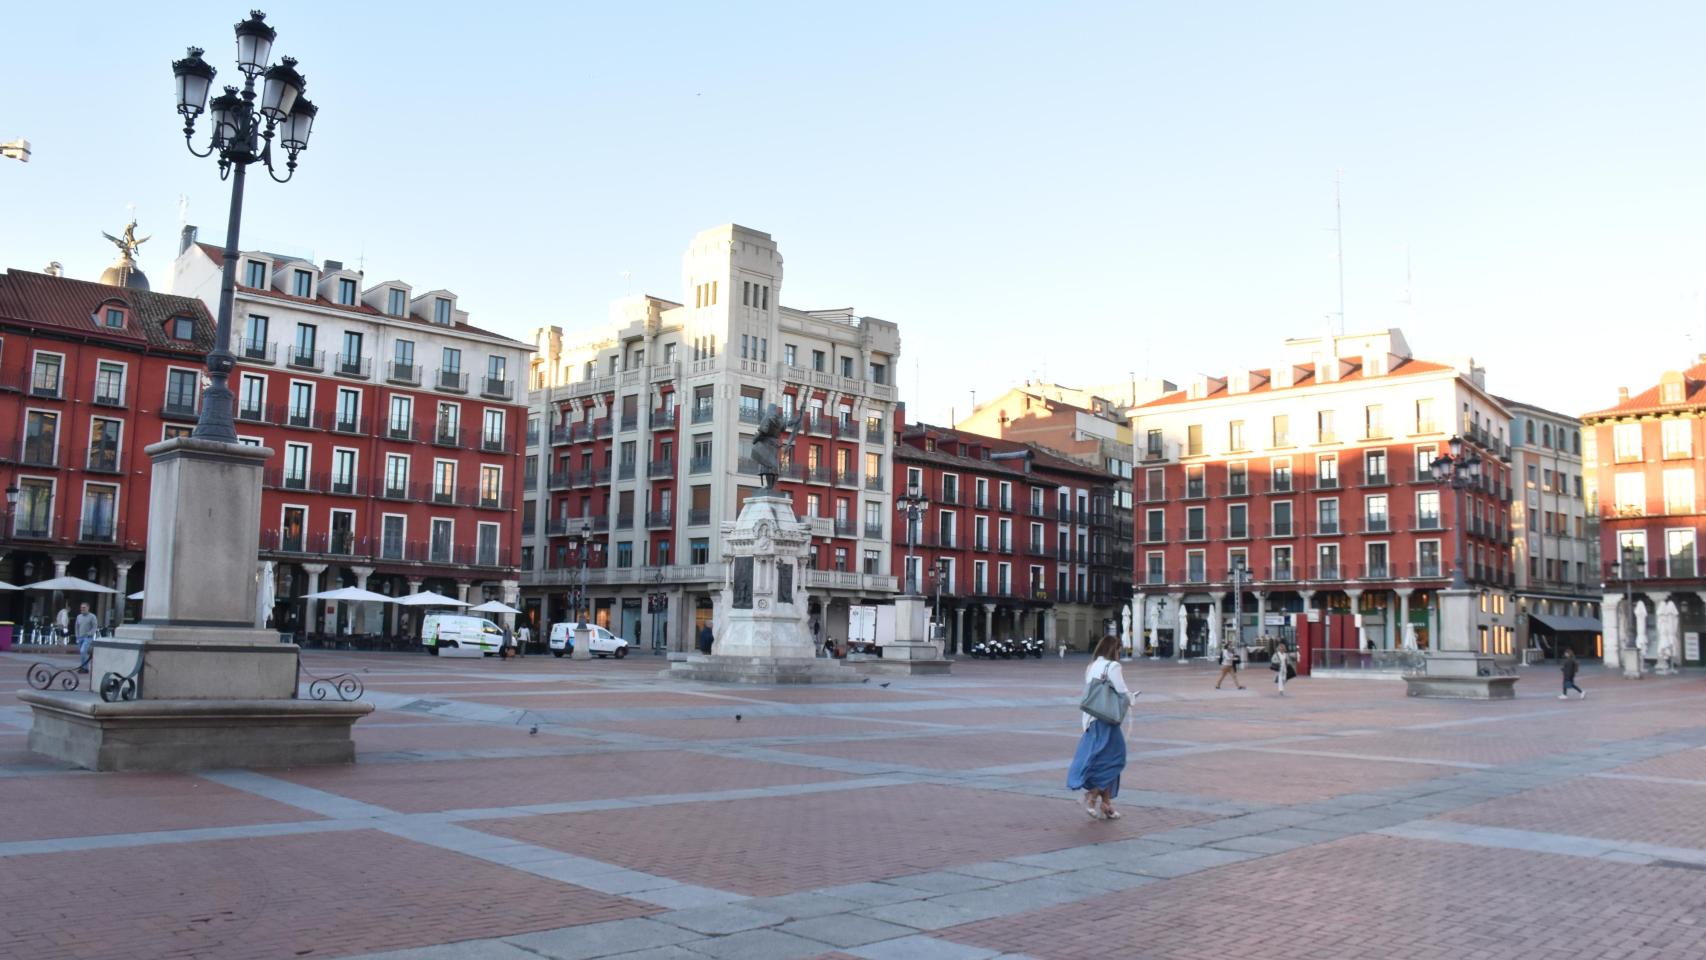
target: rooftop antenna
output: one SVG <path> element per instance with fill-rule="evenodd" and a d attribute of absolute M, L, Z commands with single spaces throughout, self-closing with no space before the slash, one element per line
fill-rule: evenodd
<path fill-rule="evenodd" d="M 1338 273 L 1339 310 L 1338 308 L 1339 332 L 1341 336 L 1345 334 L 1345 308 L 1341 194 L 1342 170 L 1335 170 L 1335 222 L 1336 256 Z"/>

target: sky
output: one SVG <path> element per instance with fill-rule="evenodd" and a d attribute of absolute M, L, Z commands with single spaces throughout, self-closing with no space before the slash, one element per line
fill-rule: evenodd
<path fill-rule="evenodd" d="M 1698 115 L 1706 90 L 1696 39 L 1706 31 L 1706 6 L 1698 3 L 1473 2 L 1099 3 L 877 3 L 268 3 L 279 54 L 297 57 L 320 116 L 294 181 L 249 177 L 241 246 L 362 264 L 370 278 L 452 289 L 473 323 L 520 337 L 541 324 L 590 334 L 605 324 L 611 300 L 632 291 L 682 300 L 681 254 L 696 231 L 732 221 L 773 234 L 787 262 L 781 301 L 799 309 L 847 308 L 900 325 L 899 382 L 912 419 L 943 422 L 1028 376 L 1075 385 L 1267 367 L 1286 338 L 1317 336 L 1340 319 L 1338 239 L 1343 238 L 1344 327 L 1352 332 L 1401 327 L 1418 357 L 1475 357 L 1494 392 L 1572 414 L 1603 407 L 1706 352 L 1706 129 Z M 188 1 L 142 9 L 132 3 L 26 4 L 7 12 L 7 69 L 0 83 L 0 140 L 30 139 L 30 163 L 0 160 L 0 267 L 36 270 L 57 259 L 70 275 L 94 279 L 116 254 L 99 233 L 118 233 L 134 207 L 154 288 L 167 289 L 183 198 L 203 241 L 222 242 L 229 195 L 213 164 L 184 150 L 169 64 L 196 43 L 225 80 L 237 75 L 231 29 L 244 7 Z M 1334 233 L 1336 181 L 1343 233 Z"/>

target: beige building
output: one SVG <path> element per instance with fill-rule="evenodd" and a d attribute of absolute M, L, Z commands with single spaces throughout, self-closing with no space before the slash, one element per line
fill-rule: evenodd
<path fill-rule="evenodd" d="M 1512 531 L 1512 564 L 1518 608 L 1518 638 L 1523 647 L 1538 647 L 1546 656 L 1558 656 L 1565 647 L 1574 647 L 1579 655 L 1595 655 L 1594 641 L 1598 631 L 1598 574 L 1594 557 L 1598 523 L 1587 508 L 1581 420 L 1515 400 L 1499 398 L 1512 415 L 1511 436 L 1512 471 L 1519 494 L 1513 501 L 1510 516 Z"/>
<path fill-rule="evenodd" d="M 895 324 L 846 310 L 805 310 L 782 306 L 783 258 L 770 235 L 733 224 L 699 232 L 684 254 L 681 301 L 641 295 L 618 300 L 605 326 L 579 338 L 552 327 L 536 330 L 529 399 L 530 422 L 523 518 L 522 604 L 535 624 L 570 619 L 586 558 L 587 602 L 595 620 L 644 648 L 688 649 L 699 627 L 710 621 L 714 595 L 725 581 L 721 533 L 760 482 L 750 456 L 755 427 L 771 404 L 802 419 L 778 487 L 793 497 L 795 513 L 814 525 L 811 564 L 802 584 L 820 632 L 844 640 L 850 605 L 893 597 L 896 586 L 889 543 L 895 508 L 890 487 L 899 335 Z"/>

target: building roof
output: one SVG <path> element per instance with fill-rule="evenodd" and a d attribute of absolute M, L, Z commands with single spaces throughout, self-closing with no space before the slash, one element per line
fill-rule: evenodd
<path fill-rule="evenodd" d="M 364 303 L 349 305 L 341 304 L 324 297 L 303 298 L 272 288 L 256 288 L 239 285 L 243 295 L 314 306 L 335 311 L 359 315 L 369 318 L 409 323 L 426 328 L 442 330 L 446 329 L 502 340 L 530 350 L 532 345 L 499 333 L 459 321 L 449 325 L 439 324 L 411 315 L 398 316 L 381 311 Z M 223 266 L 224 258 L 222 248 L 198 241 L 196 245 L 218 268 Z M 249 255 L 269 258 L 273 264 L 296 262 L 299 258 L 278 257 L 272 254 L 249 252 Z"/>
<path fill-rule="evenodd" d="M 0 276 L 0 320 L 61 329 L 69 334 L 81 334 L 141 349 L 145 347 L 204 356 L 215 344 L 214 324 L 203 303 L 199 299 L 13 269 Z M 103 303 L 118 302 L 128 308 L 130 315 L 124 329 L 112 329 L 94 321 Z M 175 339 L 166 332 L 166 321 L 180 316 L 192 317 L 194 338 L 190 343 Z"/>
<path fill-rule="evenodd" d="M 1018 465 L 1018 461 L 1008 460 L 990 460 L 958 456 L 940 449 L 930 450 L 903 442 L 897 444 L 895 456 L 898 461 L 910 463 L 926 463 L 941 467 L 973 471 L 983 471 L 1004 474 L 1009 474 L 1040 486 L 1059 486 L 1046 478 L 1026 474 Z"/>
<path fill-rule="evenodd" d="M 1664 379 L 1638 394 L 1631 395 L 1610 407 L 1583 414 L 1582 419 L 1605 417 L 1613 417 L 1677 411 L 1706 407 L 1706 361 L 1680 372 L 1684 388 L 1682 402 L 1664 404 L 1660 399 Z"/>
<path fill-rule="evenodd" d="M 933 436 L 940 441 L 945 439 L 985 445 L 993 452 L 1011 452 L 1030 451 L 1032 470 L 1069 473 L 1099 479 L 1111 480 L 1115 477 L 1106 470 L 1064 457 L 1038 444 L 973 433 L 955 428 L 943 427 L 922 423 L 908 424 L 903 437 Z M 1000 469 L 1003 462 L 974 458 L 963 458 L 940 451 L 939 446 L 937 453 L 986 469 Z M 903 442 L 897 449 L 904 449 L 911 445 Z"/>
<path fill-rule="evenodd" d="M 1299 365 L 1297 374 L 1291 387 L 1283 388 L 1273 387 L 1271 368 L 1249 370 L 1251 385 L 1249 390 L 1234 395 L 1230 390 L 1230 381 L 1226 379 L 1210 380 L 1214 388 L 1200 397 L 1191 397 L 1188 389 L 1175 391 L 1131 409 L 1136 411 L 1201 400 L 1222 399 L 1229 396 L 1245 396 L 1279 392 L 1283 390 L 1338 383 L 1372 381 L 1385 378 L 1454 371 L 1453 366 L 1406 357 L 1386 374 L 1364 377 L 1361 359 L 1356 357 L 1341 357 L 1347 368 L 1336 381 L 1317 381 L 1314 369 L 1307 365 Z"/>
<path fill-rule="evenodd" d="M 1531 411 L 1550 417 L 1568 422 L 1579 423 L 1580 418 L 1576 416 L 1562 413 L 1530 403 L 1499 396 L 1493 397 L 1501 404 L 1510 409 L 1519 409 Z"/>

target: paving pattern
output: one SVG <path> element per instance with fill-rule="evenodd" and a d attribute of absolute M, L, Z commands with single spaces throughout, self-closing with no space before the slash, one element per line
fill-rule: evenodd
<path fill-rule="evenodd" d="M 1706 676 L 1628 681 L 1585 669 L 1589 700 L 1558 702 L 1554 669 L 1531 668 L 1515 702 L 1412 701 L 1393 680 L 1299 680 L 1279 699 L 1264 675 L 1246 676 L 1250 691 L 1212 690 L 1213 668 L 1138 661 L 1126 673 L 1145 693 L 1125 729 L 1130 753 L 1118 822 L 1090 821 L 1063 783 L 1075 739 L 1082 660 L 959 663 L 953 676 L 804 689 L 717 687 L 659 681 L 656 659 L 472 661 L 316 651 L 307 664 L 315 673 L 357 672 L 378 709 L 355 729 L 360 759 L 353 767 L 211 772 L 199 775 L 99 775 L 66 769 L 27 752 L 28 713 L 13 697 L 31 657 L 0 653 L 0 881 L 10 905 L 0 916 L 0 959 L 363 957 L 367 960 L 706 960 L 993 960 L 1104 958 L 1696 958 L 1706 946 Z"/>

